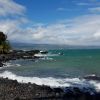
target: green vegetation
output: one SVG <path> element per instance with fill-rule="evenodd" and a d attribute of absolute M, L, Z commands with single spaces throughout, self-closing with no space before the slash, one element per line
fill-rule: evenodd
<path fill-rule="evenodd" d="M 11 48 L 8 40 L 7 39 L 7 35 L 6 35 L 2 32 L 0 32 L 0 54 L 4 54 L 9 52 L 10 48 Z"/>

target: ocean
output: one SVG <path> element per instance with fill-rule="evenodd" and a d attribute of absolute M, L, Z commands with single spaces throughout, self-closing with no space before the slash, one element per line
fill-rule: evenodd
<path fill-rule="evenodd" d="M 85 76 L 92 75 L 90 76 L 95 75 L 100 76 L 100 49 L 92 48 L 80 48 L 82 47 L 75 48 L 77 47 L 71 48 L 73 47 L 69 48 L 64 46 L 60 46 L 54 47 L 56 46 L 41 45 L 33 46 L 35 45 L 25 46 L 26 45 L 22 46 L 21 45 L 13 48 L 27 50 L 34 49 L 48 50 L 48 54 L 44 57 L 39 59 L 33 60 L 25 60 L 19 59 L 21 60 L 15 60 L 7 62 L 5 66 L 4 67 L 0 69 L 0 77 L 8 77 L 9 79 L 18 80 L 18 82 L 22 82 L 29 83 L 27 82 L 35 83 L 39 85 L 48 85 L 52 87 L 65 87 L 74 86 L 81 87 L 81 88 L 85 86 L 86 87 L 93 87 L 97 90 L 100 91 L 100 82 L 93 80 L 88 80 L 88 81 L 84 79 Z"/>

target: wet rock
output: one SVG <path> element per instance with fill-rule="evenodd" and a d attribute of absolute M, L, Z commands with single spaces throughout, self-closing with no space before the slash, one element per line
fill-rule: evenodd
<path fill-rule="evenodd" d="M 0 67 L 3 67 L 3 63 L 1 61 L 0 63 Z"/>
<path fill-rule="evenodd" d="M 95 75 L 88 75 L 90 76 L 86 76 L 83 78 L 90 80 L 95 80 L 100 81 L 100 77 Z"/>
<path fill-rule="evenodd" d="M 37 59 L 40 58 L 33 55 L 40 53 L 40 50 L 32 50 L 28 51 L 20 50 L 11 50 L 9 53 L 0 55 L 0 61 L 6 62 L 10 60 L 24 59 Z M 45 53 L 47 53 L 46 50 Z"/>

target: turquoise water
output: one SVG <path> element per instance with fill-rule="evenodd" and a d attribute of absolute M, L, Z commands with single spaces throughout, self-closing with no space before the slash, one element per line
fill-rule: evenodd
<path fill-rule="evenodd" d="M 20 60 L 10 61 L 11 66 L 7 67 L 4 68 L 0 70 L 0 72 L 8 71 L 20 76 L 37 77 L 53 77 L 57 78 L 74 77 L 82 77 L 86 75 L 88 75 L 95 74 L 100 76 L 100 49 L 56 49 L 58 50 L 54 49 L 56 50 L 48 50 L 49 54 L 49 56 L 44 59 L 35 60 Z M 18 65 L 19 63 L 20 65 L 20 66 Z"/>

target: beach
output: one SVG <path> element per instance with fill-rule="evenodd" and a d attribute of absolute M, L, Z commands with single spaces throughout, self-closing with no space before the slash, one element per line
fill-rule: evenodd
<path fill-rule="evenodd" d="M 100 92 L 96 93 L 98 92 L 92 91 L 92 93 L 89 91 L 92 90 L 91 88 L 89 89 L 84 88 L 84 91 L 83 91 L 76 87 L 66 87 L 65 89 L 59 88 L 61 87 L 56 88 L 52 88 L 48 86 L 43 85 L 39 86 L 41 85 L 31 84 L 30 82 L 26 84 L 27 83 L 18 83 L 17 80 L 11 80 L 7 78 L 0 78 L 0 100 L 100 100 Z"/>

